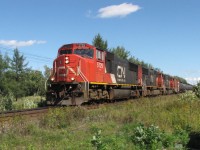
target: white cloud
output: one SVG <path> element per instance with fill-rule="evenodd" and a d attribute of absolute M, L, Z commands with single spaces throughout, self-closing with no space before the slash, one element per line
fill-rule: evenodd
<path fill-rule="evenodd" d="M 186 79 L 188 83 L 193 84 L 198 84 L 196 83 L 200 82 L 200 77 L 187 77 L 189 78 L 184 78 Z"/>
<path fill-rule="evenodd" d="M 119 5 L 113 5 L 102 8 L 101 7 L 98 11 L 98 13 L 97 17 L 104 18 L 119 17 L 123 17 L 127 16 L 127 15 L 137 11 L 141 8 L 137 5 L 134 5 L 130 3 L 131 4 L 127 3 L 123 3 Z"/>
<path fill-rule="evenodd" d="M 21 47 L 30 46 L 36 44 L 45 44 L 46 42 L 47 41 L 42 41 L 32 40 L 24 41 L 10 40 L 0 40 L 0 45 L 3 45 L 13 47 Z"/>

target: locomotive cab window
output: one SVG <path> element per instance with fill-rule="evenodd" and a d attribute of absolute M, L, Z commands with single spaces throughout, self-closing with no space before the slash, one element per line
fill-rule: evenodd
<path fill-rule="evenodd" d="M 103 56 L 104 52 L 102 51 L 97 50 L 96 52 L 96 56 L 97 60 L 102 60 L 103 62 L 104 58 L 104 54 Z"/>
<path fill-rule="evenodd" d="M 93 58 L 94 53 L 93 49 L 75 49 L 74 52 L 74 54 L 80 55 L 80 56 L 88 58 Z"/>
<path fill-rule="evenodd" d="M 72 54 L 72 49 L 68 49 L 66 50 L 61 50 L 59 54 L 59 55 L 68 54 Z"/>

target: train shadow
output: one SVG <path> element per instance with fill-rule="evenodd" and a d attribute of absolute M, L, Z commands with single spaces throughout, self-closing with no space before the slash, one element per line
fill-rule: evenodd
<path fill-rule="evenodd" d="M 194 132 L 190 133 L 190 138 L 189 142 L 187 146 L 190 150 L 200 150 L 200 132 Z"/>

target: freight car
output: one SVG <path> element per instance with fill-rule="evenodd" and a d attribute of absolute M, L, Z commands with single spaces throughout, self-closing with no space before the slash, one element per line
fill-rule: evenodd
<path fill-rule="evenodd" d="M 183 83 L 179 83 L 179 92 L 182 93 L 180 92 L 190 91 L 188 90 L 192 91 L 194 87 L 193 85 Z"/>
<path fill-rule="evenodd" d="M 98 100 L 103 99 L 111 101 L 117 99 L 122 99 L 134 97 L 147 96 L 163 94 L 170 94 L 179 92 L 179 81 L 171 76 L 158 72 L 152 69 L 148 69 L 136 64 L 130 62 L 126 60 L 119 58 L 114 54 L 104 50 L 95 47 L 86 43 L 75 43 L 63 45 L 60 49 L 59 47 L 57 58 L 53 61 L 53 67 L 50 78 L 48 82 L 46 97 L 48 105 L 79 105 L 83 103 L 92 100 Z"/>

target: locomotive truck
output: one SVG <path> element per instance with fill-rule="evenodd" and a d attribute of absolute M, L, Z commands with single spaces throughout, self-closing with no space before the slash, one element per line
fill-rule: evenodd
<path fill-rule="evenodd" d="M 73 43 L 71 44 L 66 44 L 59 48 L 57 56 L 53 63 L 53 68 L 49 80 L 48 80 L 46 97 L 48 105 L 81 105 L 82 103 L 94 100 L 107 100 L 111 101 L 117 99 L 126 99 L 134 97 L 147 96 L 166 94 L 179 93 L 181 83 L 175 78 L 152 69 L 145 68 L 140 65 L 135 64 L 126 60 L 119 58 L 114 54 L 110 52 L 103 50 L 86 43 Z"/>

